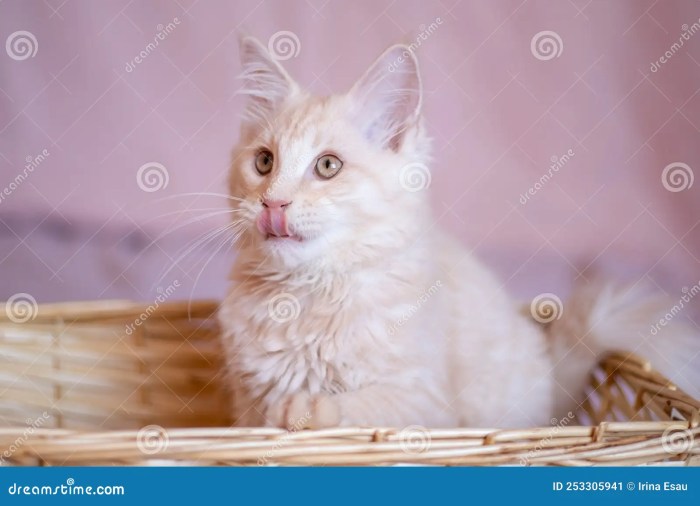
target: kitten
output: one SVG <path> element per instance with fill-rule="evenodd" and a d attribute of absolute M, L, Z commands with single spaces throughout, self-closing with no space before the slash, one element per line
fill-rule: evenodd
<path fill-rule="evenodd" d="M 237 219 L 233 226 L 243 239 L 233 270 L 231 288 L 219 312 L 234 401 L 234 418 L 242 426 L 321 427 L 340 425 L 405 426 L 546 426 L 552 416 L 562 416 L 581 402 L 587 374 L 603 352 L 612 348 L 629 348 L 651 358 L 657 352 L 637 334 L 647 332 L 658 302 L 602 285 L 589 285 L 577 292 L 562 314 L 544 330 L 505 293 L 499 280 L 458 243 L 435 227 L 423 183 L 428 177 L 430 143 L 421 124 L 421 81 L 416 57 L 408 48 L 399 44 L 388 49 L 345 95 L 315 97 L 302 90 L 258 41 L 248 37 L 241 40 L 242 76 L 248 103 L 230 174 L 230 193 Z"/>

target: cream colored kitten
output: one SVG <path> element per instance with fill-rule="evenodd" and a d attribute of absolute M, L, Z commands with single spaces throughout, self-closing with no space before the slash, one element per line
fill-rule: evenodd
<path fill-rule="evenodd" d="M 547 424 L 552 416 L 563 415 L 580 403 L 587 372 L 607 349 L 623 347 L 654 357 L 654 349 L 637 334 L 648 330 L 657 302 L 603 286 L 588 286 L 579 291 L 547 332 L 519 310 L 497 279 L 462 246 L 435 227 L 425 189 L 415 184 L 428 177 L 430 143 L 421 125 L 421 85 L 417 61 L 408 48 L 398 45 L 387 50 L 347 94 L 319 98 L 302 91 L 260 43 L 248 37 L 241 41 L 244 87 L 249 102 L 230 174 L 230 191 L 238 221 L 232 225 L 241 235 L 241 249 L 233 269 L 231 290 L 219 309 L 238 425 L 252 425 L 325 427 L 334 425 L 427 426 L 526 426 Z"/>

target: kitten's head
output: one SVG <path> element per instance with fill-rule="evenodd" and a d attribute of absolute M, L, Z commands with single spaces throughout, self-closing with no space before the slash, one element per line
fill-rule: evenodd
<path fill-rule="evenodd" d="M 420 124 L 421 84 L 416 58 L 406 46 L 396 45 L 384 52 L 347 94 L 324 97 L 313 96 L 302 90 L 257 39 L 243 38 L 240 50 L 243 69 L 243 94 L 248 96 L 239 145 L 235 148 L 230 177 L 230 194 L 237 199 L 237 217 L 243 230 L 243 253 L 253 253 L 260 261 L 286 268 L 298 268 L 305 264 L 349 265 L 381 255 L 389 255 L 421 233 L 428 211 L 425 188 L 430 177 L 426 167 L 429 145 Z"/>

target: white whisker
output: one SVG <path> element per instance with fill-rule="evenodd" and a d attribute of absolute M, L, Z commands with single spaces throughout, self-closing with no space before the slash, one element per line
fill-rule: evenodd
<path fill-rule="evenodd" d="M 171 227 L 166 228 L 163 232 L 159 233 L 144 249 L 144 250 L 154 246 L 157 242 L 183 228 L 191 224 L 216 216 L 228 214 L 233 214 L 237 212 L 241 212 L 241 210 L 219 209 L 216 211 L 203 216 L 198 216 L 188 219 L 183 222 Z"/>
<path fill-rule="evenodd" d="M 209 208 L 200 208 L 196 209 L 186 208 L 173 211 L 154 216 L 147 220 L 146 219 L 146 223 L 150 223 L 169 216 L 193 212 L 206 212 L 211 211 L 236 212 L 241 210 L 237 208 L 219 207 L 211 207 Z"/>
<path fill-rule="evenodd" d="M 218 236 L 227 232 L 241 224 L 243 220 L 239 220 L 239 221 L 220 226 L 215 229 L 204 234 L 204 236 L 195 239 L 176 252 L 177 258 L 157 280 L 156 284 L 161 282 L 180 262 L 199 247 L 204 245 Z"/>
<path fill-rule="evenodd" d="M 168 196 L 155 200 L 158 202 L 167 200 L 171 200 L 175 198 L 186 196 L 213 196 L 222 198 L 238 202 L 245 202 L 245 199 L 221 193 L 207 192 L 188 192 Z"/>
<path fill-rule="evenodd" d="M 191 301 L 193 300 L 194 290 L 195 290 L 200 278 L 209 264 L 221 250 L 225 246 L 232 247 L 240 237 L 244 230 L 242 227 L 240 230 L 233 230 L 233 232 L 229 237 L 225 236 L 211 254 L 208 260 L 205 262 L 195 280 L 189 295 L 188 310 L 188 315 L 191 311 Z"/>

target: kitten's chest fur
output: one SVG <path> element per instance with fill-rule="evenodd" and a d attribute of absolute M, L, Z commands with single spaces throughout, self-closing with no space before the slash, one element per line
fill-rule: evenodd
<path fill-rule="evenodd" d="M 253 278 L 240 272 L 221 309 L 220 316 L 227 332 L 225 343 L 228 348 L 229 369 L 237 378 L 237 383 L 248 389 L 248 394 L 253 400 L 263 399 L 266 404 L 278 402 L 287 395 L 301 391 L 313 394 L 352 391 L 380 380 L 379 373 L 393 370 L 396 365 L 405 363 L 405 341 L 388 332 L 406 311 L 407 303 L 416 299 L 412 292 L 406 292 L 406 286 L 416 283 L 416 275 L 404 280 L 384 269 L 367 269 L 321 277 L 312 280 Z"/>
<path fill-rule="evenodd" d="M 229 367 L 249 391 L 249 395 L 256 399 L 264 397 L 267 404 L 277 402 L 285 396 L 302 390 L 312 394 L 324 392 L 333 394 L 355 389 L 373 380 L 369 371 L 382 369 L 361 366 L 369 361 L 390 360 L 390 356 L 378 354 L 372 336 L 384 335 L 389 323 L 384 306 L 383 316 L 377 309 L 383 301 L 375 301 L 361 288 L 362 278 L 337 276 L 326 280 L 314 280 L 310 283 L 267 279 L 241 279 L 232 289 L 222 307 L 221 313 L 228 335 L 225 342 L 229 348 Z"/>

